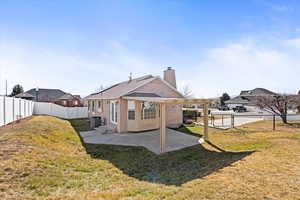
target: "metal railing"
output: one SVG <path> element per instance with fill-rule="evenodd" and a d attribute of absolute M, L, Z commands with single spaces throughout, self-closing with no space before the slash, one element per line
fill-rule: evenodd
<path fill-rule="evenodd" d="M 261 120 L 272 120 L 272 125 L 273 130 L 276 130 L 276 122 L 277 120 L 281 120 L 280 116 L 272 114 L 233 114 L 235 113 L 230 114 L 226 114 L 222 113 L 223 114 L 211 114 L 209 118 L 210 118 L 210 124 L 212 127 L 221 128 L 234 128 L 234 127 Z M 288 114 L 286 118 L 290 121 L 299 120 L 300 122 L 300 114 Z M 218 122 L 218 124 L 215 123 Z"/>

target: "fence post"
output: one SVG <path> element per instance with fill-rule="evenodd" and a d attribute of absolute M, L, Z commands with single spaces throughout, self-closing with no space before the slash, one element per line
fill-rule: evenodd
<path fill-rule="evenodd" d="M 275 115 L 273 115 L 273 131 L 275 131 Z"/>
<path fill-rule="evenodd" d="M 21 119 L 21 98 L 19 98 L 19 113 L 18 120 Z"/>
<path fill-rule="evenodd" d="M 15 98 L 13 97 L 12 101 L 12 105 L 13 117 L 13 121 L 15 121 L 15 113 L 14 104 Z"/>
<path fill-rule="evenodd" d="M 235 115 L 231 114 L 231 128 L 234 128 L 234 116 Z"/>
<path fill-rule="evenodd" d="M 26 101 L 24 99 L 24 119 L 26 116 Z"/>
<path fill-rule="evenodd" d="M 222 127 L 224 127 L 224 115 L 222 115 Z"/>
<path fill-rule="evenodd" d="M 3 117 L 4 125 L 6 125 L 6 101 L 5 103 L 6 100 L 4 95 L 3 97 Z"/>

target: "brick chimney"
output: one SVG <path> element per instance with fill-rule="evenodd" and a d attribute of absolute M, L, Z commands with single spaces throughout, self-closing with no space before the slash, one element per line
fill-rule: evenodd
<path fill-rule="evenodd" d="M 175 88 L 177 88 L 176 82 L 175 71 L 175 70 L 170 67 L 168 67 L 167 70 L 164 70 L 164 80 L 168 82 L 170 84 Z"/>

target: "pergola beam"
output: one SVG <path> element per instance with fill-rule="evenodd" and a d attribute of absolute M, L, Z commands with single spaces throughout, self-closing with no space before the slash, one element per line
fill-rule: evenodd
<path fill-rule="evenodd" d="M 165 147 L 166 131 L 166 105 L 164 104 L 160 104 L 160 153 L 166 152 L 165 151 Z"/>
<path fill-rule="evenodd" d="M 204 116 L 204 140 L 207 141 L 208 141 L 209 137 L 208 139 L 208 104 L 204 104 L 204 110 L 203 108 Z"/>
<path fill-rule="evenodd" d="M 180 105 L 187 104 L 203 104 L 204 106 L 203 113 L 204 111 L 204 140 L 208 142 L 208 104 L 212 102 L 214 100 L 208 99 L 195 99 L 177 98 L 173 98 L 153 97 L 136 97 L 124 96 L 123 99 L 131 100 L 136 101 L 142 101 L 153 102 L 159 104 L 160 108 L 160 117 L 159 121 L 160 125 L 160 153 L 164 153 L 166 149 L 165 145 L 166 141 L 166 106 L 172 104 L 182 104 Z"/>

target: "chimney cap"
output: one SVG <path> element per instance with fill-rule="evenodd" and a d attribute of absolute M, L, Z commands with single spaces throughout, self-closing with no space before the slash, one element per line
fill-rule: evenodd
<path fill-rule="evenodd" d="M 172 67 L 167 67 L 167 70 L 172 70 Z"/>
<path fill-rule="evenodd" d="M 132 72 L 130 72 L 129 77 L 129 82 L 133 81 L 132 80 Z"/>

